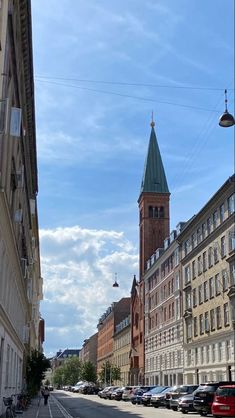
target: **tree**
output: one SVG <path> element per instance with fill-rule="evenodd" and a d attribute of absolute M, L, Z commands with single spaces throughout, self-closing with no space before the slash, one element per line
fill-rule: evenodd
<path fill-rule="evenodd" d="M 77 383 L 81 376 L 81 363 L 78 357 L 72 357 L 64 361 L 63 369 L 64 383 L 64 384 L 69 385 L 74 385 Z"/>
<path fill-rule="evenodd" d="M 99 374 L 99 380 L 103 383 L 107 384 L 111 384 L 114 382 L 112 381 L 121 380 L 121 372 L 119 367 L 115 365 L 113 365 L 108 361 L 107 361 L 103 363 L 101 371 Z"/>
<path fill-rule="evenodd" d="M 27 389 L 30 395 L 35 395 L 38 391 L 41 385 L 41 383 L 44 377 L 45 377 L 45 373 L 48 368 L 50 368 L 50 361 L 45 357 L 43 353 L 38 352 L 37 350 L 33 350 L 29 356 L 28 355 L 26 366 L 26 377 Z"/>
<path fill-rule="evenodd" d="M 81 375 L 82 380 L 83 380 L 90 382 L 94 382 L 95 384 L 97 377 L 96 372 L 96 368 L 94 364 L 92 362 L 88 361 L 82 364 Z"/>
<path fill-rule="evenodd" d="M 58 387 L 63 386 L 65 382 L 64 383 L 63 366 L 59 366 L 61 367 L 56 368 L 53 374 L 53 384 Z"/>

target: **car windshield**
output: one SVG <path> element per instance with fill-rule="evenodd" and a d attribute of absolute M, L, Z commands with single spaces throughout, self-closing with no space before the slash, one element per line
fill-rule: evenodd
<path fill-rule="evenodd" d="M 214 392 L 216 391 L 216 386 L 212 385 L 200 385 L 198 389 L 198 391 L 203 390 L 201 391 Z"/>
<path fill-rule="evenodd" d="M 230 388 L 226 387 L 228 388 L 218 388 L 216 392 L 216 395 L 219 396 L 235 396 L 235 386 L 234 388 Z"/>
<path fill-rule="evenodd" d="M 156 387 L 150 390 L 149 392 L 152 394 L 162 393 L 166 388 L 165 386 L 160 386 Z"/>

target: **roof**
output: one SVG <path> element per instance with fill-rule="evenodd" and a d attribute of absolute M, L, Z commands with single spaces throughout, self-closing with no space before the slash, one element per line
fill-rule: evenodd
<path fill-rule="evenodd" d="M 65 358 L 75 356 L 79 356 L 80 349 L 66 349 L 58 353 L 57 358 Z"/>
<path fill-rule="evenodd" d="M 165 173 L 157 140 L 155 132 L 154 126 L 152 125 L 147 156 L 146 158 L 143 177 L 141 185 L 141 193 L 146 192 L 169 193 L 169 191 Z"/>

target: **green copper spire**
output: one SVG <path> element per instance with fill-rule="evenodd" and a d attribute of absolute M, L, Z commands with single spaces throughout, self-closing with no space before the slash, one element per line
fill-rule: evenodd
<path fill-rule="evenodd" d="M 151 126 L 151 132 L 148 150 L 148 152 L 145 163 L 143 177 L 141 185 L 141 192 L 139 193 L 146 192 L 169 193 L 166 177 L 161 157 L 160 151 L 158 145 L 154 127 L 155 124 L 152 119 Z"/>

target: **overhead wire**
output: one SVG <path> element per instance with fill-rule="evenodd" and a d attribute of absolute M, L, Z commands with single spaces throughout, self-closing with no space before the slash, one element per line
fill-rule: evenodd
<path fill-rule="evenodd" d="M 100 80 L 86 79 L 75 78 L 61 77 L 53 76 L 35 75 L 35 78 L 40 79 L 54 80 L 71 81 L 84 82 L 88 83 L 103 84 L 113 85 L 126 86 L 137 86 L 159 88 L 179 89 L 200 90 L 224 91 L 224 88 L 212 87 L 200 86 L 178 85 L 165 85 L 150 83 L 140 83 L 135 82 L 135 83 L 115 81 Z"/>
<path fill-rule="evenodd" d="M 45 83 L 55 85 L 64 86 L 87 91 L 104 94 L 111 95 L 128 98 L 144 101 L 152 102 L 156 103 L 169 105 L 179 107 L 191 109 L 194 109 L 202 111 L 214 112 L 218 113 L 218 111 L 216 110 L 206 108 L 197 106 L 189 105 L 184 104 L 180 103 L 171 102 L 167 101 L 163 101 L 151 98 L 144 97 L 131 95 L 127 94 L 109 91 L 97 89 L 94 89 L 86 87 L 64 83 L 60 83 L 53 81 L 44 80 L 40 80 L 36 78 L 36 81 L 41 83 Z"/>

